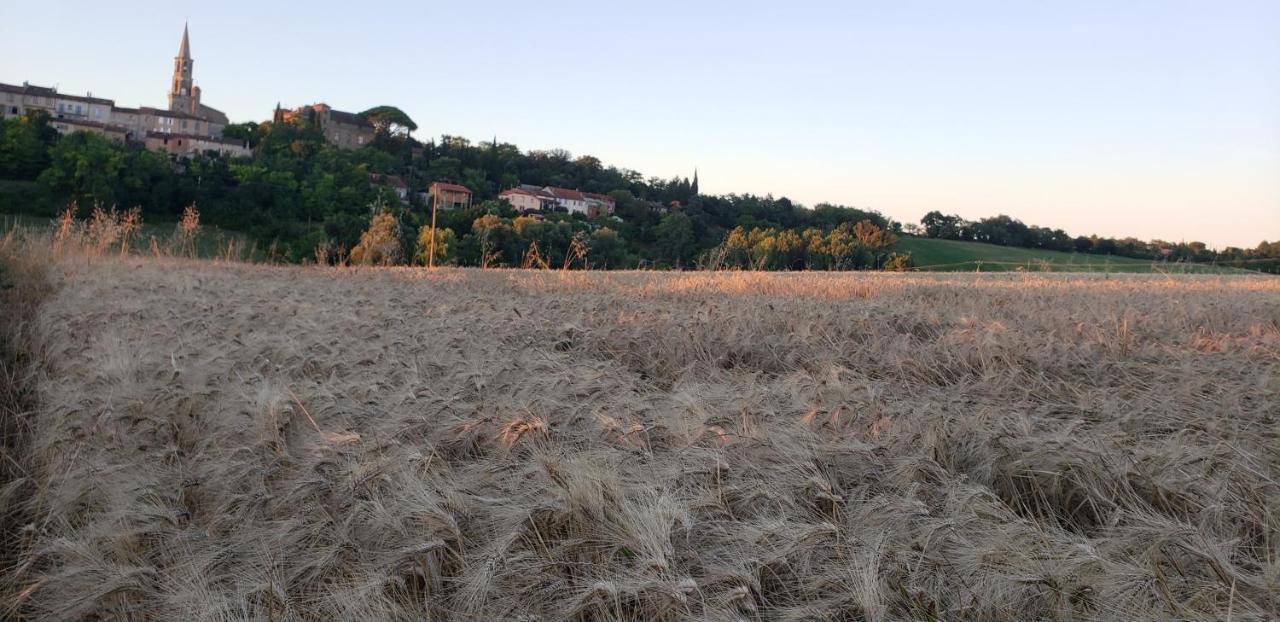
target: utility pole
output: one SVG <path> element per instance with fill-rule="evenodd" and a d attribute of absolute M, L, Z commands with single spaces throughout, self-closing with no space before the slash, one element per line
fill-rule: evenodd
<path fill-rule="evenodd" d="M 437 193 L 430 192 L 430 197 L 432 205 L 431 232 L 430 249 L 428 259 L 428 265 L 429 269 L 434 268 L 434 257 L 436 250 L 436 213 L 438 204 Z"/>

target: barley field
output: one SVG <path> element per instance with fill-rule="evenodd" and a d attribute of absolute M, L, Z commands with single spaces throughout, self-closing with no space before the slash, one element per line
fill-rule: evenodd
<path fill-rule="evenodd" d="M 1280 617 L 1280 279 L 1266 277 L 1036 274 L 622 273 L 285 267 L 147 258 L 69 258 L 27 266 L 46 281 L 40 302 L 13 331 L 30 358 L 25 466 L 0 498 L 17 527 L 3 581 L 6 615 L 25 620 L 1255 620 Z"/>

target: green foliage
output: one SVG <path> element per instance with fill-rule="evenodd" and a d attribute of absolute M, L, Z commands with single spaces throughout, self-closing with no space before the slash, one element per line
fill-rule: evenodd
<path fill-rule="evenodd" d="M 49 116 L 41 110 L 22 117 L 0 120 L 0 178 L 19 180 L 33 180 L 49 165 L 49 147 L 56 141 L 57 133 L 48 123 Z"/>
<path fill-rule="evenodd" d="M 664 216 L 655 228 L 654 233 L 657 240 L 657 259 L 667 265 L 680 268 L 691 264 L 696 248 L 696 239 L 692 220 L 685 213 L 674 212 Z"/>
<path fill-rule="evenodd" d="M 382 105 L 363 113 L 381 129 L 373 145 L 355 151 L 330 146 L 314 124 L 299 122 L 231 124 L 224 133 L 256 148 L 249 158 L 201 156 L 181 161 L 83 132 L 59 138 L 43 114 L 0 122 L 0 210 L 52 215 L 69 201 L 140 208 L 148 222 L 174 222 L 186 205 L 199 204 L 205 223 L 248 234 L 262 247 L 276 248 L 280 256 L 296 261 L 312 257 L 317 246 L 329 249 L 330 259 L 358 246 L 370 223 L 368 206 L 378 200 L 392 206 L 401 248 L 394 261 L 421 259 L 418 243 L 428 214 L 417 195 L 433 181 L 459 182 L 473 191 L 473 206 L 465 210 L 442 210 L 436 215 L 441 236 L 452 236 L 447 260 L 463 265 L 525 265 L 533 250 L 546 265 L 572 265 L 585 248 L 589 265 L 606 269 L 648 265 L 687 268 L 699 263 L 768 269 L 849 269 L 903 267 L 890 252 L 911 253 L 916 265 L 928 264 L 933 251 L 908 248 L 921 238 L 907 237 L 895 244 L 902 227 L 874 211 L 824 203 L 809 209 L 782 197 L 747 195 L 701 196 L 695 179 L 650 177 L 561 150 L 521 152 L 515 145 L 445 136 L 423 143 L 408 135 L 417 126 L 397 108 Z M 1280 270 L 1275 243 L 1214 253 L 1201 244 L 1069 236 L 1060 230 L 1029 226 L 1003 215 L 972 222 L 934 210 L 921 219 L 924 233 L 939 240 L 978 241 L 1003 247 L 1119 255 L 1165 261 L 1231 261 L 1241 266 Z M 520 217 L 497 193 L 520 184 L 567 187 L 612 196 L 616 213 L 593 220 L 560 211 L 544 214 L 544 222 Z M 370 173 L 400 175 L 411 187 L 410 201 L 403 206 L 386 186 L 370 186 Z"/>
<path fill-rule="evenodd" d="M 56 191 L 63 192 L 86 206 L 96 203 L 114 206 L 125 158 L 123 152 L 114 148 L 103 136 L 83 131 L 76 131 L 60 139 L 49 152 L 50 165 L 38 176 L 40 181 Z"/>
<path fill-rule="evenodd" d="M 1257 249 L 1228 248 L 1217 252 L 1209 250 L 1203 242 L 1188 242 L 1172 243 L 1160 240 L 1146 242 L 1130 237 L 1120 239 L 1091 236 L 1072 237 L 1062 230 L 1028 225 L 1006 215 L 999 215 L 969 222 L 957 215 L 945 215 L 938 211 L 930 211 L 921 220 L 926 237 L 935 239 L 982 243 L 1005 247 L 1081 253 L 1168 262 L 1226 263 L 1266 270 L 1280 270 L 1280 257 L 1273 257 L 1279 261 L 1271 262 L 1265 240 Z"/>
<path fill-rule="evenodd" d="M 404 112 L 395 106 L 381 105 L 364 111 L 358 114 L 370 121 L 374 126 L 376 132 L 387 135 L 391 135 L 401 132 L 410 132 L 418 130 L 418 125 Z"/>
<path fill-rule="evenodd" d="M 844 223 L 827 231 L 811 227 L 798 232 L 790 229 L 737 227 L 728 234 L 724 243 L 708 254 L 710 267 L 737 269 L 776 270 L 853 270 L 877 268 L 888 255 L 886 251 L 897 241 L 895 236 L 867 219 L 854 224 Z"/>
<path fill-rule="evenodd" d="M 229 124 L 223 128 L 223 137 L 237 139 L 246 142 L 250 148 L 255 148 L 260 144 L 265 133 L 265 127 L 255 122 L 251 122 Z"/>

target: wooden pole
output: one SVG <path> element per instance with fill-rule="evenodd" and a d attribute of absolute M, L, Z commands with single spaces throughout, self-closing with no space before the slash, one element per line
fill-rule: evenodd
<path fill-rule="evenodd" d="M 436 212 L 438 205 L 437 193 L 431 192 L 431 199 L 432 205 L 431 234 L 430 247 L 428 259 L 428 268 L 434 268 L 434 257 L 436 250 Z"/>

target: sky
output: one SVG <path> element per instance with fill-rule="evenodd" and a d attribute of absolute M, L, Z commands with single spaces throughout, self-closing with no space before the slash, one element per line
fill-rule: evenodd
<path fill-rule="evenodd" d="M 873 209 L 906 223 L 934 209 L 972 219 L 1001 214 L 1072 233 L 1203 242 L 1218 248 L 1280 239 L 1280 3 L 1274 0 L 1130 1 L 853 1 L 439 2 L 307 3 L 136 1 L 123 4 L 66 0 L 54 12 L 37 2 L 6 2 L 0 11 L 0 82 L 37 84 L 114 99 L 120 106 L 163 105 L 184 21 L 189 21 L 195 80 L 206 104 L 225 110 L 234 121 L 269 119 L 277 101 L 288 107 L 321 101 L 354 113 L 379 104 L 398 105 L 418 123 L 420 140 L 444 134 L 514 143 L 524 150 L 560 148 L 655 177 L 691 176 L 696 166 L 703 193 L 773 194 L 811 206 L 822 201 Z"/>

